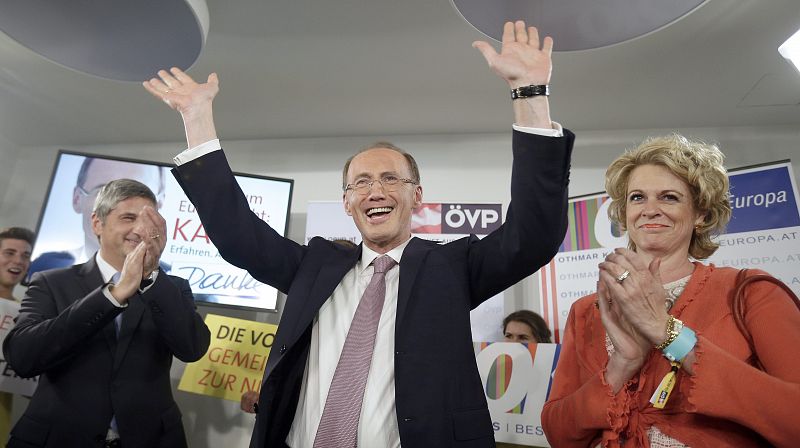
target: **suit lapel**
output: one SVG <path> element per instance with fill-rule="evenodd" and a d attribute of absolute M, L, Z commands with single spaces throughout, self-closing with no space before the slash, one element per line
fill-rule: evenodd
<path fill-rule="evenodd" d="M 106 325 L 102 331 L 105 339 L 113 356 L 114 362 L 113 367 L 115 371 L 119 366 L 126 353 L 132 339 L 134 332 L 138 326 L 144 312 L 145 307 L 141 300 L 140 296 L 136 293 L 128 302 L 128 306 L 122 313 L 122 321 L 118 337 L 115 325 L 113 321 Z M 81 279 L 81 284 L 84 290 L 84 295 L 88 294 L 92 291 L 104 284 L 101 273 L 97 265 L 94 256 L 91 259 L 79 267 L 79 271 Z"/>
<path fill-rule="evenodd" d="M 318 275 L 310 292 L 307 305 L 301 306 L 299 318 L 295 322 L 292 334 L 291 345 L 296 340 L 311 323 L 319 310 L 348 272 L 358 261 L 362 252 L 361 245 L 346 256 L 332 257 L 326 262 L 322 264 Z"/>
<path fill-rule="evenodd" d="M 98 266 L 93 256 L 85 263 L 77 267 L 81 278 L 81 283 L 84 288 L 85 295 L 87 294 L 104 283 Z"/>
<path fill-rule="evenodd" d="M 85 263 L 79 267 L 80 282 L 83 289 L 83 296 L 87 295 L 92 291 L 104 284 L 102 275 L 93 256 Z M 114 324 L 112 323 L 105 326 L 102 331 L 105 339 L 112 353 L 116 350 L 117 340 Z"/>
<path fill-rule="evenodd" d="M 411 290 L 424 258 L 428 251 L 424 241 L 418 238 L 413 237 L 403 252 L 400 264 L 400 270 L 397 307 L 396 316 L 396 328 L 400 328 L 400 324 L 409 301 Z"/>
<path fill-rule="evenodd" d="M 113 370 L 117 370 L 128 349 L 135 332 L 143 315 L 145 308 L 140 295 L 137 293 L 128 300 L 128 307 L 122 313 L 122 320 L 119 335 L 116 339 L 117 345 L 114 355 L 114 363 Z"/>

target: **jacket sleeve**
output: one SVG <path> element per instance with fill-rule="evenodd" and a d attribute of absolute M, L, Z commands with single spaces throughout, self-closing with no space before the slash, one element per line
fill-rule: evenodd
<path fill-rule="evenodd" d="M 176 167 L 171 171 L 196 209 L 206 232 L 224 259 L 230 263 L 247 271 L 256 279 L 274 287 L 283 293 L 287 293 L 297 270 L 306 251 L 305 247 L 279 235 L 270 226 L 251 211 L 246 198 L 239 186 L 231 170 L 223 151 L 215 151 Z"/>
<path fill-rule="evenodd" d="M 698 341 L 695 351 L 694 375 L 690 377 L 687 411 L 729 420 L 750 428 L 760 434 L 775 446 L 784 447 L 796 446 L 800 436 L 800 426 L 797 419 L 797 405 L 800 401 L 800 358 L 797 354 L 797 348 L 800 344 L 800 311 L 782 289 L 768 282 L 757 282 L 747 287 L 745 323 L 753 337 L 757 355 L 765 367 L 764 372 L 743 361 L 750 353 L 735 356 L 729 347 L 721 347 L 710 340 L 727 341 L 731 338 L 708 336 L 698 333 Z M 735 333 L 729 337 L 742 339 L 740 334 Z"/>
<path fill-rule="evenodd" d="M 584 339 L 592 336 L 585 336 L 583 331 L 586 327 L 577 328 L 579 323 L 585 320 L 576 309 L 581 302 L 577 302 L 571 309 L 567 322 L 561 352 L 553 381 L 552 391 L 542 410 L 542 423 L 545 434 L 552 447 L 584 447 L 596 446 L 604 432 L 611 430 L 608 436 L 614 438 L 613 434 L 618 432 L 628 424 L 626 409 L 630 406 L 630 390 L 636 387 L 630 381 L 615 395 L 604 379 L 605 367 L 593 361 L 590 355 L 580 348 Z"/>
<path fill-rule="evenodd" d="M 513 131 L 513 163 L 511 179 L 511 201 L 507 210 L 505 222 L 500 228 L 481 240 L 474 238 L 469 251 L 469 271 L 472 307 L 477 305 L 534 272 L 553 258 L 564 238 L 567 226 L 567 207 L 570 159 L 575 136 L 570 131 L 564 130 L 564 137 L 548 137 Z"/>
<path fill-rule="evenodd" d="M 190 284 L 184 279 L 163 274 L 158 275 L 154 284 L 145 292 L 141 296 L 142 300 L 149 309 L 154 322 L 162 338 L 175 357 L 185 362 L 192 362 L 201 358 L 206 352 L 210 343 L 210 331 L 197 312 Z"/>
<path fill-rule="evenodd" d="M 59 313 L 55 300 L 50 277 L 45 274 L 35 274 L 23 300 L 15 325 L 4 340 L 3 349 L 7 361 L 21 377 L 33 377 L 46 371 L 76 355 L 81 349 L 81 344 L 109 324 L 124 309 L 114 306 L 102 292 L 102 287 L 97 288 L 76 301 Z"/>

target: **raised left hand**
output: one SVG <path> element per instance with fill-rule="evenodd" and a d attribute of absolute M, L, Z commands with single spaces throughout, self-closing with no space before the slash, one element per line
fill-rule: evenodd
<path fill-rule="evenodd" d="M 142 229 L 139 233 L 146 248 L 146 252 L 143 265 L 142 279 L 149 277 L 152 272 L 159 267 L 160 257 L 166 245 L 167 234 L 166 221 L 156 210 L 148 206 L 144 206 L 140 213 L 140 220 Z"/>
<path fill-rule="evenodd" d="M 599 265 L 600 271 L 600 280 L 608 291 L 621 315 L 637 332 L 645 337 L 653 345 L 659 345 L 665 338 L 669 315 L 665 307 L 666 295 L 660 275 L 660 259 L 656 258 L 648 264 L 643 257 L 628 249 L 618 248 Z M 627 270 L 628 277 L 621 281 L 617 280 Z"/>
<path fill-rule="evenodd" d="M 549 36 L 540 41 L 539 34 L 536 27 L 526 27 L 525 21 L 505 22 L 502 40 L 502 47 L 500 53 L 496 52 L 490 44 L 484 41 L 475 41 L 472 46 L 480 51 L 491 68 L 513 88 L 530 85 L 544 85 L 549 84 L 552 70 L 552 62 L 551 57 L 553 46 L 553 39 Z"/>

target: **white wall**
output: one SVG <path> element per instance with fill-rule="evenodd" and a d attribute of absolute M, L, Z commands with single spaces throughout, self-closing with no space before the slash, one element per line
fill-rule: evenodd
<path fill-rule="evenodd" d="M 402 136 L 382 136 L 413 153 L 420 164 L 425 200 L 432 202 L 458 201 L 501 202 L 507 207 L 511 160 L 510 132 L 503 134 Z M 377 139 L 367 137 L 243 141 L 222 141 L 234 171 L 293 178 L 295 182 L 289 237 L 300 242 L 304 241 L 306 208 L 310 200 L 340 200 L 341 164 L 354 150 Z M 0 226 L 19 225 L 35 227 L 58 147 L 16 148 L 0 139 Z M 252 415 L 241 413 L 236 403 L 176 391 L 175 395 L 184 413 L 184 422 L 191 446 L 200 448 L 221 446 L 246 447 L 254 420 Z M 685 135 L 718 143 L 726 154 L 728 168 L 790 158 L 799 156 L 800 129 L 793 127 L 768 128 L 700 128 L 679 130 Z M 667 133 L 672 130 L 622 130 L 597 132 L 578 132 L 572 167 L 570 196 L 602 191 L 605 167 L 625 148 L 632 147 L 645 136 Z M 184 147 L 177 139 L 175 143 L 73 147 L 63 149 L 157 161 L 168 162 Z M 535 281 L 526 280 L 506 294 L 506 310 L 527 308 L 539 310 Z M 201 311 L 248 319 L 277 323 L 278 315 L 201 307 Z M 175 388 L 184 365 L 176 360 L 172 374 Z M 795 176 L 800 172 L 795 164 Z"/>

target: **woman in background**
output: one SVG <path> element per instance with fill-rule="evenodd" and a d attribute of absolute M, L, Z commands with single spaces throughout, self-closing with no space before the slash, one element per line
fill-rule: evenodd
<path fill-rule="evenodd" d="M 531 342 L 542 343 L 551 343 L 551 333 L 544 320 L 539 314 L 529 310 L 520 310 L 512 313 L 505 317 L 503 321 L 504 342 L 516 342 L 527 343 Z"/>
<path fill-rule="evenodd" d="M 551 333 L 544 319 L 538 314 L 529 310 L 518 310 L 505 317 L 502 324 L 504 337 L 504 342 L 533 343 L 551 343 Z M 497 448 L 525 448 L 525 445 L 497 442 L 496 444 Z"/>

